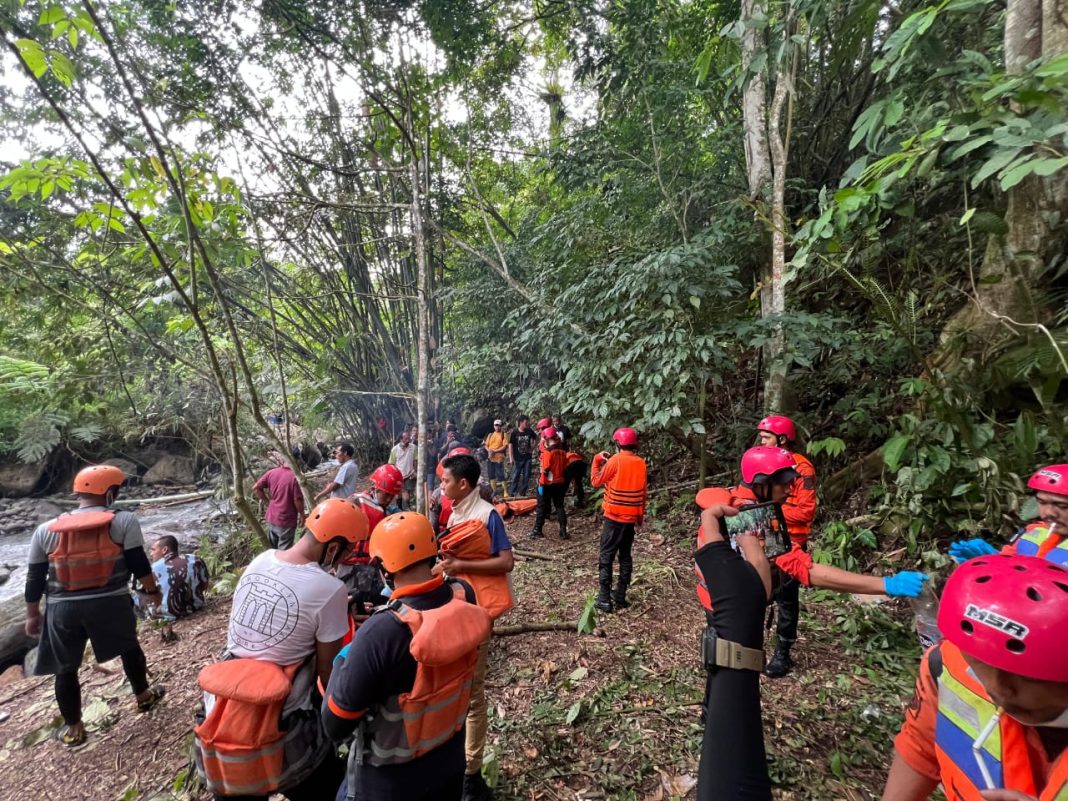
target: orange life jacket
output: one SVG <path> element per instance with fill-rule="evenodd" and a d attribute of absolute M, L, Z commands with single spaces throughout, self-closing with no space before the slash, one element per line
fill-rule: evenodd
<path fill-rule="evenodd" d="M 647 492 L 647 471 L 645 459 L 629 451 L 623 450 L 605 460 L 595 456 L 591 469 L 591 483 L 594 487 L 605 486 L 602 510 L 605 517 L 611 520 L 622 523 L 637 523 L 644 517 Z"/>
<path fill-rule="evenodd" d="M 439 541 L 439 548 L 442 554 L 450 555 L 462 560 L 483 560 L 493 557 L 491 539 L 487 526 L 478 519 L 470 519 L 450 527 L 443 532 Z M 475 592 L 478 605 L 483 609 L 495 620 L 513 607 L 514 603 L 510 580 L 507 574 L 475 574 L 461 573 L 451 577 L 462 579 L 472 586 Z"/>
<path fill-rule="evenodd" d="M 981 801 L 980 789 L 987 789 L 977 757 L 982 759 L 996 787 L 1019 791 L 1040 801 L 1068 801 L 1068 751 L 1061 752 L 1051 767 L 1043 788 L 1036 786 L 1036 773 L 1040 773 L 1030 754 L 1026 727 L 1006 714 L 1002 714 L 997 725 L 977 753 L 973 751 L 973 744 L 996 711 L 995 704 L 969 667 L 959 648 L 944 640 L 940 646 L 942 669 L 938 676 L 938 713 L 935 734 L 935 748 L 946 797 L 963 801 Z"/>
<path fill-rule="evenodd" d="M 110 511 L 63 514 L 49 525 L 49 531 L 58 535 L 57 544 L 49 554 L 49 595 L 60 595 L 109 588 L 120 589 L 127 583 L 129 575 L 121 547 L 111 539 L 110 532 L 115 513 Z"/>
<path fill-rule="evenodd" d="M 409 762 L 444 744 L 464 727 L 470 698 L 471 686 L 478 659 L 478 647 L 489 638 L 492 626 L 490 617 L 483 608 L 466 602 L 464 587 L 456 582 L 452 586 L 454 597 L 442 607 L 426 610 L 417 610 L 404 604 L 399 598 L 386 608 L 411 630 L 412 638 L 409 650 L 418 665 L 412 690 L 390 698 L 370 714 L 361 725 L 357 748 L 362 747 L 363 760 L 375 766 Z"/>
<path fill-rule="evenodd" d="M 584 457 L 581 453 L 573 451 L 569 451 L 566 455 L 567 461 L 567 465 L 569 466 L 576 463 L 585 461 Z"/>
<path fill-rule="evenodd" d="M 280 726 L 283 708 L 292 688 L 294 677 L 305 661 L 282 667 L 270 662 L 251 659 L 231 659 L 203 667 L 198 676 L 199 687 L 214 697 L 204 721 L 194 728 L 196 765 L 209 791 L 218 795 L 269 795 L 279 789 L 284 778 L 285 733 Z"/>

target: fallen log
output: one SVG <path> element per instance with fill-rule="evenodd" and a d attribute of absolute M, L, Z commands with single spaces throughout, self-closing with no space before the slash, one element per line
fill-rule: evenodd
<path fill-rule="evenodd" d="M 527 633 L 557 631 L 567 631 L 578 633 L 578 622 L 537 622 L 533 623 L 529 623 L 506 626 L 495 627 L 492 633 L 496 636 L 507 636 Z"/>
<path fill-rule="evenodd" d="M 112 506 L 119 508 L 132 507 L 142 505 L 175 505 L 203 499 L 213 496 L 216 491 L 213 489 L 200 491 L 163 496 L 140 498 L 131 498 L 119 499 L 113 502 Z M 74 506 L 80 502 L 76 499 L 52 499 L 56 504 Z"/>
<path fill-rule="evenodd" d="M 539 553 L 525 550 L 513 547 L 512 551 L 515 556 L 546 561 L 555 561 L 554 557 Z"/>

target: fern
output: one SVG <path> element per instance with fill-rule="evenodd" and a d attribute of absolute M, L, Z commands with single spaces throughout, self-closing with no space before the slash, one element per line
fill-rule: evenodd
<path fill-rule="evenodd" d="M 70 421 L 66 413 L 58 410 L 45 409 L 32 413 L 23 419 L 14 443 L 19 459 L 25 463 L 33 463 L 41 460 L 62 441 L 61 429 Z"/>
<path fill-rule="evenodd" d="M 35 362 L 2 355 L 0 355 L 0 390 L 12 392 L 36 392 L 46 389 L 50 374 L 48 368 Z"/>
<path fill-rule="evenodd" d="M 85 444 L 90 444 L 97 441 L 103 433 L 103 427 L 96 423 L 88 422 L 69 428 L 69 435 L 74 439 Z"/>

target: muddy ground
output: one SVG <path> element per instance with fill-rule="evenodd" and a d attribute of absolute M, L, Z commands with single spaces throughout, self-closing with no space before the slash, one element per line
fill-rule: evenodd
<path fill-rule="evenodd" d="M 697 638 L 703 617 L 692 590 L 690 520 L 677 518 L 653 525 L 635 544 L 636 573 L 628 611 L 599 617 L 595 635 L 558 631 L 501 635 L 493 643 L 489 692 L 492 730 L 485 772 L 497 785 L 497 798 L 517 801 L 599 799 L 642 801 L 693 798 L 700 741 L 699 708 L 704 680 L 697 659 Z M 166 645 L 149 625 L 142 634 L 154 680 L 168 686 L 167 701 L 147 715 L 137 715 L 117 661 L 100 670 L 83 666 L 83 704 L 91 732 L 87 746 L 72 751 L 55 740 L 58 723 L 49 678 L 21 679 L 0 688 L 0 799 L 203 799 L 190 772 L 192 712 L 198 699 L 195 676 L 224 646 L 229 600 L 219 597 L 200 616 L 175 626 L 180 640 Z M 904 610 L 891 603 L 871 608 L 820 593 L 806 592 L 796 673 L 780 681 L 763 680 L 769 752 L 777 799 L 878 799 L 891 743 L 920 653 L 904 623 Z M 546 524 L 546 539 L 533 546 L 549 559 L 522 559 L 514 575 L 519 604 L 499 625 L 577 621 L 595 584 L 599 518 L 589 512 L 573 518 L 571 542 L 558 541 L 553 523 Z M 508 527 L 517 548 L 529 549 L 530 518 L 521 518 Z"/>

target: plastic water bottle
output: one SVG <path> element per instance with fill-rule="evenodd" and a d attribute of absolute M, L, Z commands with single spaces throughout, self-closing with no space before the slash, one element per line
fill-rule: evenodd
<path fill-rule="evenodd" d="M 937 625 L 937 618 L 939 603 L 939 599 L 933 587 L 933 581 L 929 580 L 918 597 L 908 599 L 915 616 L 915 625 L 921 646 L 925 650 L 938 643 L 943 639 Z"/>

